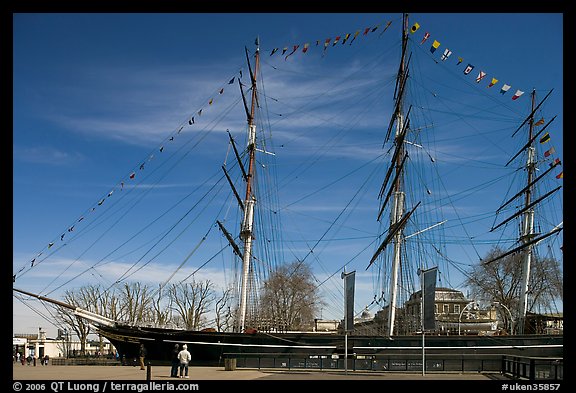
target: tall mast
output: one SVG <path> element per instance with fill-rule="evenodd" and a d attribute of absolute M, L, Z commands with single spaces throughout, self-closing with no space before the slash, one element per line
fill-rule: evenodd
<path fill-rule="evenodd" d="M 521 242 L 526 245 L 523 254 L 523 260 L 522 281 L 520 299 L 520 304 L 518 330 L 518 334 L 523 334 L 528 305 L 528 289 L 530 273 L 533 245 L 531 242 L 534 236 L 534 208 L 530 207 L 532 194 L 531 187 L 527 187 L 525 194 L 525 209 L 522 226 Z M 527 150 L 527 160 L 526 164 L 527 172 L 527 185 L 532 184 L 533 179 L 536 168 L 536 156 L 534 147 L 531 143 Z M 531 141 L 533 136 L 534 119 L 533 114 L 529 120 L 529 127 L 528 140 Z M 531 94 L 532 114 L 535 110 L 535 97 L 536 93 L 534 89 Z"/>
<path fill-rule="evenodd" d="M 400 176 L 402 169 L 402 163 L 404 156 L 403 136 L 404 124 L 403 104 L 404 94 L 404 88 L 400 88 L 397 102 L 395 140 L 399 154 L 397 154 L 395 163 L 396 173 L 395 181 L 393 185 L 393 203 L 390 214 L 390 226 L 392 227 L 402 219 L 405 208 L 405 195 L 403 189 L 402 177 Z M 403 230 L 401 227 L 393 238 L 393 260 L 390 285 L 388 325 L 387 328 L 387 335 L 391 337 L 394 333 L 395 315 L 397 299 L 398 275 L 401 259 L 401 252 L 403 241 Z M 406 77 L 405 66 L 405 58 L 408 36 L 408 14 L 403 14 L 402 44 L 402 55 L 398 74 L 397 78 L 399 86 L 403 86 Z"/>
<path fill-rule="evenodd" d="M 513 134 L 513 137 L 527 122 L 529 126 L 527 143 L 507 162 L 506 166 L 522 153 L 526 152 L 527 185 L 497 209 L 497 213 L 517 198 L 524 196 L 524 203 L 523 207 L 491 229 L 490 233 L 518 216 L 522 217 L 519 239 L 520 245 L 489 260 L 482 263 L 485 265 L 489 264 L 515 253 L 521 253 L 522 263 L 522 277 L 517 314 L 518 320 L 516 333 L 521 334 L 525 333 L 526 318 L 528 310 L 528 301 L 531 265 L 534 246 L 544 239 L 563 230 L 562 223 L 545 233 L 536 233 L 534 228 L 535 206 L 561 189 L 561 185 L 538 197 L 535 193 L 535 184 L 561 163 L 556 162 L 540 175 L 536 177 L 538 158 L 536 154 L 535 141 L 557 117 L 555 116 L 536 133 L 534 129 L 537 124 L 534 123 L 534 115 L 536 111 L 550 95 L 552 91 L 548 93 L 540 103 L 536 105 L 536 93 L 533 89 L 531 96 L 531 112 Z"/>
<path fill-rule="evenodd" d="M 254 72 L 250 71 L 252 95 L 250 112 L 247 118 L 248 124 L 248 134 L 247 149 L 249 156 L 249 161 L 248 172 L 246 178 L 246 190 L 244 204 L 244 216 L 240 233 L 240 237 L 244 244 L 241 284 L 240 303 L 238 325 L 238 331 L 243 332 L 245 328 L 247 310 L 248 292 L 250 265 L 252 254 L 253 229 L 254 213 L 254 207 L 256 200 L 252 190 L 253 184 L 255 165 L 256 135 L 255 113 L 257 98 L 257 85 L 256 80 L 259 67 L 259 41 L 257 38 L 256 42 L 255 63 Z"/>

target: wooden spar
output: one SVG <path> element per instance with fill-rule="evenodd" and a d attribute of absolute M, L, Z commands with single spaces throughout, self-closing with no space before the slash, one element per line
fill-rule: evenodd
<path fill-rule="evenodd" d="M 243 203 L 231 179 L 226 170 L 226 168 L 223 164 L 222 167 L 222 168 L 232 190 L 234 195 L 236 198 L 239 205 L 242 210 L 245 210 Z"/>
<path fill-rule="evenodd" d="M 15 291 L 36 298 L 42 301 L 48 302 L 70 310 L 77 316 L 88 320 L 94 323 L 111 327 L 116 325 L 116 322 L 113 320 L 98 314 L 89 311 L 57 300 L 46 297 L 22 290 L 15 288 L 12 289 Z"/>
<path fill-rule="evenodd" d="M 236 147 L 235 142 L 232 136 L 229 131 L 230 130 L 227 130 L 229 137 L 231 143 L 238 163 L 240 168 L 243 175 L 244 180 L 247 181 L 247 175 L 244 166 L 242 162 L 238 151 Z"/>
<path fill-rule="evenodd" d="M 385 140 L 386 142 L 389 138 L 391 133 L 392 127 L 396 118 L 397 118 L 401 110 L 401 106 L 400 101 L 402 100 L 398 100 L 396 105 L 395 106 L 394 113 L 390 121 Z M 408 70 L 405 75 L 403 74 L 400 88 L 399 97 L 403 97 L 404 93 L 405 84 L 406 84 L 408 77 Z M 405 48 L 403 48 L 403 54 L 402 59 L 404 56 L 404 52 Z M 403 62 L 401 62 L 401 67 L 403 64 Z M 407 66 L 405 67 L 407 71 Z"/>
<path fill-rule="evenodd" d="M 369 264 L 366 269 L 367 270 L 389 243 L 392 238 L 401 230 L 409 218 L 416 209 L 420 204 L 422 202 L 418 202 L 414 208 L 409 212 L 403 216 L 401 220 L 393 224 L 390 228 L 389 233 L 378 249 L 373 256 Z"/>
<path fill-rule="evenodd" d="M 381 216 L 394 189 L 395 188 L 391 187 L 384 200 L 381 208 L 379 212 L 377 217 L 377 221 L 380 221 Z M 408 157 L 408 156 L 407 152 L 404 156 L 402 161 L 400 165 L 400 171 L 397 171 L 397 172 L 393 180 L 394 184 L 401 173 L 401 172 L 405 162 Z"/>
<path fill-rule="evenodd" d="M 62 307 L 67 308 L 74 311 L 77 307 L 71 305 L 54 299 L 49 298 L 29 292 L 15 288 L 13 288 L 14 291 L 33 297 L 34 297 L 40 300 L 55 304 Z"/>
<path fill-rule="evenodd" d="M 531 119 L 534 114 L 543 103 L 548 97 L 552 93 L 553 89 L 550 90 L 550 91 L 544 98 L 532 111 L 526 118 L 523 122 L 512 135 L 512 137 L 520 130 L 529 119 Z"/>
<path fill-rule="evenodd" d="M 257 69 L 258 65 L 257 64 L 255 70 L 253 73 L 252 69 L 249 56 L 247 47 L 245 47 L 245 51 L 246 59 L 248 67 L 251 80 L 251 84 L 253 88 L 256 83 L 256 77 Z M 259 51 L 258 42 L 256 44 L 257 48 L 257 52 Z M 252 116 L 255 113 L 251 112 Z M 253 93 L 253 97 L 254 99 L 254 95 Z"/>
<path fill-rule="evenodd" d="M 397 165 L 397 159 L 402 149 L 405 137 L 408 128 L 409 120 L 404 125 L 403 129 L 399 135 L 396 140 L 396 147 L 392 157 L 391 164 L 387 172 L 384 180 L 381 187 L 378 198 L 381 198 L 383 194 L 387 184 L 392 172 L 395 162 Z M 407 115 L 409 115 L 411 108 L 411 106 L 408 111 Z"/>
<path fill-rule="evenodd" d="M 243 89 L 243 85 L 244 86 L 241 82 L 239 77 L 238 80 L 238 81 L 240 89 L 246 115 L 248 118 L 250 115 L 250 113 L 248 107 Z"/>
<path fill-rule="evenodd" d="M 539 198 L 527 205 L 522 209 L 517 212 L 499 224 L 491 229 L 489 232 L 493 231 L 504 224 L 523 213 L 538 203 L 552 194 L 559 190 L 563 186 L 558 186 L 558 187 L 545 194 Z"/>
<path fill-rule="evenodd" d="M 532 245 L 558 232 L 564 229 L 557 227 L 545 235 L 535 238 L 530 241 L 519 246 L 515 248 L 488 261 L 482 262 L 483 265 L 487 265 L 505 257 L 509 255 L 522 250 L 527 247 Z"/>
<path fill-rule="evenodd" d="M 561 163 L 557 162 L 552 165 L 546 171 L 536 178 L 520 191 L 499 207 L 496 211 L 497 213 L 501 210 L 511 202 L 521 195 L 533 186 L 534 184 L 551 171 L 558 165 Z"/>
<path fill-rule="evenodd" d="M 504 165 L 507 166 L 519 155 L 534 142 L 534 141 L 548 126 L 556 117 L 555 115 L 540 131 L 530 138 L 528 142 Z"/>
<path fill-rule="evenodd" d="M 443 224 L 447 222 L 449 220 L 444 220 L 442 221 L 437 223 L 430 226 L 426 228 L 416 232 L 410 235 L 404 237 L 407 239 L 432 229 L 433 228 Z"/>
<path fill-rule="evenodd" d="M 219 220 L 216 221 L 221 230 L 222 231 L 232 247 L 235 253 L 241 258 L 243 258 L 242 252 L 236 243 L 231 235 Z"/>

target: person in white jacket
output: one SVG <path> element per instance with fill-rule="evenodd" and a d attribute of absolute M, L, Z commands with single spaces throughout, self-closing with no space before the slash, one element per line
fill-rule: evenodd
<path fill-rule="evenodd" d="M 191 360 L 191 355 L 189 351 L 187 350 L 187 346 L 185 343 L 182 347 L 182 350 L 178 353 L 178 358 L 180 362 L 180 378 L 189 378 L 188 374 L 189 368 L 189 363 Z"/>

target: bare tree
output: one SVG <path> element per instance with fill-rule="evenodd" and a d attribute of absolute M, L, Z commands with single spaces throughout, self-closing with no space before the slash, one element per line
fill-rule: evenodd
<path fill-rule="evenodd" d="M 233 290 L 229 288 L 222 291 L 221 297 L 217 299 L 215 305 L 215 322 L 217 331 L 229 331 L 233 324 L 234 315 L 231 309 L 230 304 L 232 296 L 231 295 Z"/>
<path fill-rule="evenodd" d="M 125 284 L 118 296 L 118 300 L 119 310 L 117 314 L 120 319 L 127 323 L 135 325 L 150 324 L 154 323 L 154 317 L 151 311 L 151 304 L 153 301 L 149 287 L 138 282 L 133 283 L 125 283 Z"/>
<path fill-rule="evenodd" d="M 194 282 L 181 285 L 172 284 L 169 290 L 169 295 L 173 308 L 177 315 L 176 319 L 181 320 L 184 328 L 190 330 L 198 330 L 207 326 L 205 315 L 209 312 L 209 308 L 214 299 L 213 290 L 213 284 L 208 280 L 201 282 Z"/>
<path fill-rule="evenodd" d="M 466 282 L 470 289 L 474 298 L 480 300 L 488 302 L 498 302 L 508 307 L 514 313 L 519 309 L 520 291 L 522 280 L 522 254 L 513 254 L 487 264 L 480 263 L 474 267 Z M 563 289 L 562 272 L 559 262 L 552 258 L 540 257 L 536 254 L 532 260 L 529 287 L 529 298 L 528 311 L 533 312 L 541 312 L 555 311 L 555 302 L 563 297 Z M 484 259 L 489 260 L 505 252 L 495 246 Z"/>
<path fill-rule="evenodd" d="M 120 291 L 116 290 L 103 291 L 99 288 L 95 287 L 90 287 L 95 304 L 97 313 L 114 320 L 120 320 L 131 323 L 143 324 L 144 323 L 159 326 L 164 326 L 169 323 L 170 315 L 169 309 L 170 305 L 170 299 L 162 292 L 161 288 L 155 293 L 147 286 L 136 282 L 134 283 L 125 283 Z M 168 300 L 167 306 L 163 303 Z"/>
<path fill-rule="evenodd" d="M 122 315 L 126 315 L 135 316 L 139 314 L 147 314 L 142 309 L 140 299 L 146 298 L 147 288 L 142 289 L 139 284 L 134 284 L 130 285 L 126 284 L 125 290 L 120 299 L 113 291 L 105 291 L 99 286 L 84 286 L 74 291 L 70 290 L 65 293 L 64 301 L 69 304 L 100 315 L 116 320 Z M 64 324 L 68 326 L 71 331 L 75 332 L 81 342 L 80 354 L 84 356 L 87 338 L 92 333 L 90 323 L 83 318 L 78 317 L 72 314 L 68 310 L 58 307 L 58 316 Z M 138 305 L 136 309 L 130 310 L 125 303 L 122 308 L 117 305 L 122 304 L 122 298 L 138 299 L 131 302 L 132 305 Z M 100 348 L 101 353 L 103 349 L 103 340 L 99 334 Z M 133 317 L 133 320 L 142 320 L 142 318 Z"/>
<path fill-rule="evenodd" d="M 69 304 L 93 312 L 98 313 L 98 303 L 99 287 L 88 286 L 86 287 L 82 287 L 76 292 L 68 290 L 65 292 L 64 301 Z M 85 354 L 87 338 L 91 331 L 91 327 L 89 322 L 82 318 L 78 317 L 70 312 L 71 311 L 58 306 L 57 311 L 58 317 L 65 325 L 69 326 L 71 330 L 75 332 L 79 339 L 81 344 L 80 352 L 81 356 Z"/>
<path fill-rule="evenodd" d="M 114 320 L 120 320 L 120 300 L 118 296 L 115 291 L 100 291 L 98 299 L 100 305 L 99 307 L 101 315 Z"/>
<path fill-rule="evenodd" d="M 162 291 L 163 287 L 159 285 L 159 289 L 155 296 L 150 303 L 152 316 L 155 326 L 167 326 L 171 322 L 171 318 L 170 311 L 172 307 L 172 301 L 171 297 L 166 294 Z"/>
<path fill-rule="evenodd" d="M 269 321 L 269 325 L 274 327 L 278 330 L 303 330 L 313 326 L 315 316 L 321 306 L 321 302 L 318 296 L 310 267 L 298 260 L 290 264 L 282 266 L 272 273 L 264 285 L 263 295 L 261 299 L 261 308 L 263 317 Z"/>

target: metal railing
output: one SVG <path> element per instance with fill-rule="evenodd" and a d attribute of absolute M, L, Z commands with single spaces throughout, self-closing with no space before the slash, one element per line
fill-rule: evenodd
<path fill-rule="evenodd" d="M 502 373 L 514 379 L 539 380 L 563 380 L 563 358 L 522 357 L 512 356 L 502 356 Z"/>
<path fill-rule="evenodd" d="M 224 359 L 236 359 L 236 367 L 243 368 L 254 368 L 305 369 L 328 370 L 347 369 L 352 371 L 407 372 L 422 372 L 422 356 L 418 355 L 350 354 L 345 365 L 344 355 L 319 355 L 300 353 L 285 354 L 279 353 L 227 353 L 223 355 Z M 501 372 L 502 366 L 502 355 L 474 355 L 466 354 L 449 356 L 438 354 L 430 354 L 425 357 L 426 367 L 425 372 Z"/>
<path fill-rule="evenodd" d="M 406 354 L 349 354 L 347 360 L 341 355 L 320 355 L 305 353 L 224 353 L 223 357 L 225 361 L 234 359 L 234 368 L 281 369 L 338 370 L 390 372 L 419 372 L 423 370 L 421 356 Z M 512 379 L 539 380 L 563 380 L 563 358 L 537 357 L 522 357 L 492 354 L 493 355 L 465 354 L 429 354 L 423 359 L 426 363 L 425 371 L 433 373 L 497 373 Z"/>

